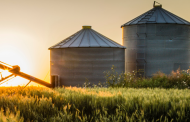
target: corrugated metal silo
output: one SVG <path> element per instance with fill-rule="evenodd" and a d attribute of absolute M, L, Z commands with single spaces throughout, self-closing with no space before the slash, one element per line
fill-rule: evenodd
<path fill-rule="evenodd" d="M 125 54 L 125 71 L 130 72 L 136 70 L 140 70 L 142 75 L 148 76 L 148 77 L 160 70 L 168 75 L 172 70 L 176 70 L 180 67 L 183 70 L 187 70 L 190 65 L 190 30 L 190 23 L 187 21 L 181 18 L 162 8 L 162 5 L 154 5 L 152 9 L 145 13 L 128 22 L 121 26 L 123 34 L 123 45 L 127 47 Z"/>
<path fill-rule="evenodd" d="M 120 73 L 125 71 L 125 47 L 119 44 L 104 36 L 92 29 L 91 30 L 91 26 L 83 26 L 83 29 L 70 36 L 54 46 L 53 46 L 49 48 L 50 52 L 50 75 L 54 78 L 56 77 L 54 76 L 59 76 L 60 85 L 68 86 L 72 86 L 83 85 L 85 81 L 85 79 L 88 79 L 91 84 L 98 84 L 100 80 L 100 82 L 105 82 L 105 80 L 103 72 L 110 69 L 112 65 L 116 66 L 116 70 L 119 74 Z M 51 82 L 54 82 L 53 78 Z"/>

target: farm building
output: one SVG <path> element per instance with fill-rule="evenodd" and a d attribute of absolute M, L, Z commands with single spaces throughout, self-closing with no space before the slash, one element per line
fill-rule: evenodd
<path fill-rule="evenodd" d="M 99 33 L 92 29 L 91 30 L 91 26 L 83 26 L 82 30 L 79 31 L 55 45 L 49 48 L 50 52 L 50 67 L 51 83 L 54 84 L 62 86 L 62 85 L 67 86 L 75 86 L 79 85 L 80 86 L 84 84 L 85 80 L 90 80 L 88 81 L 92 84 L 98 84 L 100 80 L 100 82 L 105 82 L 105 80 L 103 72 L 109 70 L 111 70 L 110 69 L 112 65 L 116 66 L 116 70 L 118 73 L 125 72 L 125 47 L 115 42 Z"/>
<path fill-rule="evenodd" d="M 190 64 L 190 23 L 185 20 L 162 8 L 162 5 L 156 5 L 154 4 L 153 8 L 150 10 L 130 21 L 122 25 L 123 41 L 123 45 L 126 46 L 125 55 L 125 71 L 130 72 L 136 70 L 142 75 L 149 77 L 154 73 L 160 70 L 161 71 L 167 74 L 171 73 L 172 70 L 176 70 L 179 68 L 182 70 L 186 70 L 189 68 Z"/>

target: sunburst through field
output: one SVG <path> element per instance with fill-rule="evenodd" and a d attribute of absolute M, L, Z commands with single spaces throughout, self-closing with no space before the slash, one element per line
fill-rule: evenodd
<path fill-rule="evenodd" d="M 0 57 L 1 57 L 0 61 L 7 63 L 11 65 L 18 65 L 24 69 L 25 71 L 29 71 L 24 68 L 27 67 L 27 62 L 25 62 L 24 57 L 21 56 L 18 49 L 17 51 L 16 49 L 12 47 L 12 50 L 4 48 L 5 49 L 0 49 Z M 2 83 L 0 83 L 1 86 L 14 86 L 21 85 L 25 84 L 25 80 L 23 78 L 15 77 L 15 78 L 13 77 L 12 79 L 7 81 L 8 82 Z M 11 73 L 7 71 L 9 70 L 1 70 L 2 76 L 3 77 L 5 77 L 11 74 Z"/>
<path fill-rule="evenodd" d="M 27 53 L 23 47 L 25 47 L 26 48 L 24 44 L 25 44 L 26 40 L 30 40 L 28 39 L 31 37 L 24 33 L 22 35 L 21 32 L 11 31 L 3 31 L 0 35 L 0 43 L 1 41 L 0 50 L 0 61 L 1 61 L 12 66 L 16 65 L 20 66 L 22 72 L 25 72 L 29 74 L 31 73 L 32 65 L 31 67 L 32 61 L 27 57 L 29 57 Z M 13 86 L 24 85 L 28 83 L 28 80 L 25 79 L 18 76 L 14 77 L 13 75 L 12 79 L 11 79 L 6 82 L 0 82 L 0 86 Z M 0 69 L 0 78 L 5 77 L 10 75 L 11 73 L 8 72 L 8 70 L 4 70 Z"/>
<path fill-rule="evenodd" d="M 11 73 L 7 70 L 4 70 L 0 69 L 0 79 L 1 83 L 0 81 L 0 86 L 15 86 L 22 85 L 26 84 L 26 80 L 24 80 L 24 79 L 20 77 L 16 77 L 15 75 Z M 8 78 L 5 80 L 5 79 L 7 76 Z"/>

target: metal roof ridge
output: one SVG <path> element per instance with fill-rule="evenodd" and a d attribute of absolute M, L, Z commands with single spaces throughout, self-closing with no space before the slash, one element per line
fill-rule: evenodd
<path fill-rule="evenodd" d="M 90 31 L 89 31 L 94 39 L 100 47 L 102 46 L 98 43 L 98 42 L 94 36 L 91 31 L 93 30 L 91 28 Z"/>
<path fill-rule="evenodd" d="M 86 35 L 86 30 L 82 30 L 84 31 L 84 35 L 83 33 L 82 38 L 78 46 L 79 48 L 84 38 L 85 33 Z"/>
<path fill-rule="evenodd" d="M 87 47 L 105 47 L 112 48 L 110 47 L 119 48 L 127 48 L 114 41 L 105 36 L 98 32 L 92 29 L 83 29 L 74 34 L 70 36 L 64 40 L 55 45 L 48 49 L 54 49 L 69 48 L 76 47 L 74 48 Z"/>
<path fill-rule="evenodd" d="M 91 47 L 90 43 L 89 30 L 87 31 L 87 35 L 89 47 Z"/>
<path fill-rule="evenodd" d="M 169 11 L 165 9 L 162 9 L 165 11 L 171 14 L 177 18 L 181 21 L 181 20 L 186 21 L 182 23 L 188 24 L 186 23 L 190 24 L 190 22 L 176 15 Z"/>
<path fill-rule="evenodd" d="M 170 14 L 168 14 L 168 11 L 164 11 L 165 14 L 167 15 L 177 24 L 176 20 L 174 18 L 173 20 L 173 16 L 172 18 Z M 164 9 L 163 8 L 163 10 L 164 10 Z M 170 13 L 170 12 L 169 11 L 169 13 Z"/>
<path fill-rule="evenodd" d="M 72 43 L 68 45 L 69 48 L 71 45 L 72 44 L 76 41 L 79 36 L 83 33 L 83 29 L 82 29 L 80 34 L 75 38 L 73 42 L 70 42 Z"/>
<path fill-rule="evenodd" d="M 97 37 L 104 41 L 110 48 L 112 46 L 108 44 L 105 40 L 101 39 L 101 37 L 96 33 L 97 32 L 92 29 L 92 31 L 96 32 L 93 34 L 97 35 Z"/>
<path fill-rule="evenodd" d="M 155 22 L 158 23 L 157 18 L 158 20 L 158 15 L 157 8 L 155 6 L 155 11 L 156 15 Z"/>
<path fill-rule="evenodd" d="M 140 15 L 137 17 L 122 25 L 120 26 L 122 27 L 128 24 L 129 25 L 131 25 L 127 23 L 131 23 L 142 17 L 145 13 L 146 14 L 145 12 L 144 14 Z"/>
<path fill-rule="evenodd" d="M 77 35 L 79 33 L 81 33 L 79 32 L 83 30 L 82 29 L 78 31 L 65 39 L 64 39 L 61 41 L 57 43 L 49 48 L 47 49 L 50 49 L 54 47 L 55 46 L 59 45 L 59 44 L 64 42 L 64 41 L 68 39 L 70 40 L 68 40 L 66 43 L 72 39 L 70 39 L 69 39 L 71 37 Z"/>
<path fill-rule="evenodd" d="M 131 23 L 131 22 L 136 20 L 143 16 L 144 15 L 148 12 L 154 9 L 155 8 L 153 8 L 149 10 L 140 15 L 133 19 L 122 25 L 120 26 L 122 27 L 126 25 L 127 23 Z"/>
<path fill-rule="evenodd" d="M 161 10 L 159 8 L 158 10 L 161 14 L 161 15 L 164 19 L 167 24 L 167 21 L 164 16 Z"/>
<path fill-rule="evenodd" d="M 114 43 L 113 43 L 112 39 L 110 42 L 110 39 L 99 33 L 94 30 L 97 34 L 98 34 L 103 38 L 117 47 L 120 47 Z"/>
<path fill-rule="evenodd" d="M 122 47 L 124 47 L 124 46 L 120 44 L 109 38 L 105 36 L 98 32 L 96 32 L 94 29 L 95 32 L 99 34 L 103 36 L 101 37 L 107 38 L 105 39 L 109 39 L 107 40 L 113 44 L 114 43 L 115 43 L 114 46 L 116 44 Z M 93 29 L 92 28 L 92 30 L 93 30 Z M 118 47 L 118 46 L 117 45 L 117 47 Z"/>
<path fill-rule="evenodd" d="M 179 24 L 190 25 L 190 22 L 176 15 L 171 12 L 170 12 L 159 6 L 157 7 L 155 7 L 144 13 L 131 20 L 126 23 L 122 25 L 121 24 L 121 28 L 125 26 L 135 25 L 144 24 L 149 24 L 149 23 L 151 24 L 156 23 L 154 24 L 160 23 L 171 24 L 169 23 L 174 24 L 174 23 Z M 152 22 L 148 21 L 152 16 L 153 18 L 153 14 L 156 17 L 154 22 Z M 152 14 L 148 14 L 151 13 L 152 10 Z"/>

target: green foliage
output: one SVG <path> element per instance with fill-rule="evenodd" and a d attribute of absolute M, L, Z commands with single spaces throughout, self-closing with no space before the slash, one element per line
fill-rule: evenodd
<path fill-rule="evenodd" d="M 136 88 L 177 88 L 181 89 L 190 88 L 190 70 L 182 71 L 179 68 L 176 72 L 172 71 L 171 74 L 167 75 L 161 72 L 158 72 L 153 75 L 153 77 L 149 78 L 141 77 L 137 77 L 137 72 L 133 71 L 132 73 L 128 72 L 129 73 L 123 73 L 119 74 L 115 71 L 115 67 L 113 65 L 110 71 L 108 71 L 104 72 L 107 85 L 109 86 L 107 87 L 119 87 Z"/>
<path fill-rule="evenodd" d="M 23 87 L 0 87 L 0 108 L 2 108 L 0 114 L 0 122 L 7 122 L 10 120 L 23 122 L 21 121 L 30 122 L 28 121 L 38 122 L 65 122 L 69 121 L 86 122 L 101 122 L 99 121 L 108 122 L 117 122 L 152 121 L 186 121 L 190 121 L 190 90 L 186 89 L 179 90 L 177 89 L 162 89 L 158 88 L 152 89 L 148 88 L 144 89 L 124 88 L 99 88 L 101 87 L 93 88 L 82 88 L 70 87 L 51 89 L 46 88 L 42 87 L 26 87 L 24 90 Z"/>

